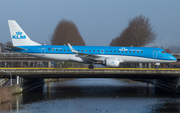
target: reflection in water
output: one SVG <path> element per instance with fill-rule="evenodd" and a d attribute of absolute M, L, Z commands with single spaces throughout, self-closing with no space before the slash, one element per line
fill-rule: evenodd
<path fill-rule="evenodd" d="M 130 81 L 132 80 L 114 79 L 72 79 L 68 80 L 59 82 L 54 82 L 46 84 L 42 87 L 37 88 L 28 92 L 24 92 L 23 94 L 14 95 L 11 102 L 4 104 L 0 106 L 0 111 L 4 112 L 19 113 L 24 113 L 41 112 L 50 113 L 48 112 L 55 113 L 59 112 L 66 113 L 95 113 L 93 112 L 113 113 L 124 112 L 122 113 L 131 112 L 137 113 L 144 112 L 144 113 L 151 112 L 161 112 L 165 113 L 172 112 L 179 112 L 179 99 L 177 95 L 168 92 L 162 89 L 153 86 L 153 85 L 145 83 Z"/>

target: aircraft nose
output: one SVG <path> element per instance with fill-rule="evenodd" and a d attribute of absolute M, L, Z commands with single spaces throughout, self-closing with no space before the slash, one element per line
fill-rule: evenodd
<path fill-rule="evenodd" d="M 178 60 L 172 55 L 171 54 L 170 59 L 176 62 Z"/>

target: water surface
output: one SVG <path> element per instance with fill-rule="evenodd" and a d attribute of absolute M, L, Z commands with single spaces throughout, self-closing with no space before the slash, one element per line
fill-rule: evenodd
<path fill-rule="evenodd" d="M 53 82 L 46 84 L 42 87 L 27 92 L 21 93 L 23 94 L 14 95 L 11 102 L 4 104 L 0 106 L 0 111 L 3 113 L 9 112 L 14 113 L 34 113 L 38 112 L 49 113 L 55 113 L 59 112 L 64 113 L 120 113 L 152 113 L 161 112 L 165 113 L 174 112 L 179 112 L 179 99 L 178 95 L 172 93 L 162 89 L 150 84 L 132 81 L 133 80 L 119 79 L 93 79 L 87 78 L 89 79 L 73 79 L 57 82 Z"/>

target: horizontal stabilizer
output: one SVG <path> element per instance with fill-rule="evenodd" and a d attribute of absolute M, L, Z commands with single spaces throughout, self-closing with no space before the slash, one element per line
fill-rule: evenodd
<path fill-rule="evenodd" d="M 5 45 L 8 47 L 12 49 L 21 50 L 28 50 L 26 49 L 17 47 L 9 45 Z"/>

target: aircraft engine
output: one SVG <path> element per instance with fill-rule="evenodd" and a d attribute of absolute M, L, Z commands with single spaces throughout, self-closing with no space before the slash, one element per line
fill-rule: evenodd
<path fill-rule="evenodd" d="M 109 59 L 104 60 L 102 64 L 103 65 L 109 67 L 119 67 L 120 63 L 120 62 L 124 62 L 120 59 L 116 58 L 107 58 Z"/>

